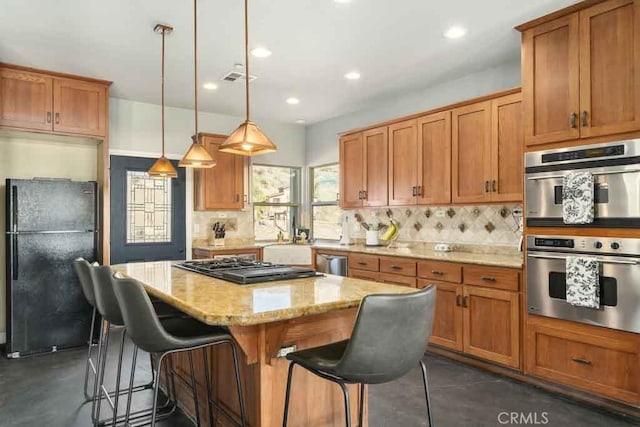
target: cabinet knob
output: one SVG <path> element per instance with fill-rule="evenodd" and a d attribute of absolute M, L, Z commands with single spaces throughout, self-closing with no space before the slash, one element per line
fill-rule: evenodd
<path fill-rule="evenodd" d="M 584 127 L 588 126 L 587 117 L 587 111 L 585 110 L 584 109 L 581 113 L 581 126 Z"/>
<path fill-rule="evenodd" d="M 497 190 L 497 185 L 496 180 L 492 180 L 492 192 L 496 192 Z"/>
<path fill-rule="evenodd" d="M 570 116 L 570 127 L 572 128 L 576 128 L 576 124 L 577 114 L 574 112 L 572 112 Z"/>
<path fill-rule="evenodd" d="M 434 275 L 441 276 L 445 274 L 441 271 L 435 270 L 431 270 L 431 273 Z"/>
<path fill-rule="evenodd" d="M 468 307 L 468 296 L 464 296 L 463 298 L 462 305 L 465 309 L 466 308 Z"/>
<path fill-rule="evenodd" d="M 46 119 L 47 123 L 51 123 L 52 118 L 52 114 L 51 112 L 47 112 Z"/>
<path fill-rule="evenodd" d="M 486 193 L 490 192 L 489 191 L 489 182 L 487 179 L 484 183 L 485 194 Z"/>
<path fill-rule="evenodd" d="M 461 306 L 462 304 L 462 297 L 459 293 L 457 296 L 456 294 L 456 306 Z"/>
<path fill-rule="evenodd" d="M 416 189 L 416 195 L 420 197 L 424 196 L 423 195 L 423 187 L 421 186 L 417 186 Z"/>
<path fill-rule="evenodd" d="M 60 115 L 57 111 L 57 113 L 55 113 L 55 123 L 58 124 L 60 123 Z"/>
<path fill-rule="evenodd" d="M 592 363 L 592 362 L 586 359 L 581 358 L 577 357 L 571 357 L 571 359 L 573 362 L 585 365 L 591 365 Z"/>

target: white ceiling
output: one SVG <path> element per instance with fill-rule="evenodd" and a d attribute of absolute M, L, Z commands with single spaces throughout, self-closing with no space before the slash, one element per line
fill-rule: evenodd
<path fill-rule="evenodd" d="M 509 61 L 517 61 L 519 56 L 519 35 L 512 26 L 576 2 L 572 0 L 454 0 L 442 1 L 420 0 L 354 0 L 348 4 L 339 4 L 331 0 L 250 0 L 250 46 L 263 45 L 274 52 L 266 59 L 251 58 L 251 73 L 259 77 L 252 85 L 252 109 L 255 117 L 291 122 L 301 118 L 311 123 L 369 107 L 375 102 Z M 192 0 L 0 0 L 0 61 L 112 80 L 112 96 L 145 102 L 160 103 L 160 37 L 152 29 L 157 22 L 171 24 L 176 30 L 167 39 L 167 105 L 190 108 L 193 104 Z M 215 91 L 201 90 L 201 110 L 236 115 L 244 115 L 243 81 L 232 83 L 218 81 L 221 76 L 243 60 L 243 2 L 239 0 L 199 0 L 200 82 L 216 81 L 220 87 Z M 468 27 L 468 35 L 459 41 L 442 38 L 442 32 L 453 23 Z M 359 70 L 363 77 L 358 81 L 347 81 L 342 76 L 350 70 Z M 299 97 L 300 105 L 292 106 L 284 102 L 290 96 Z"/>

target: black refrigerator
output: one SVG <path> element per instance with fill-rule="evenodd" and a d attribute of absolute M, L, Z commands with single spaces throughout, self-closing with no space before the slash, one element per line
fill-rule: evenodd
<path fill-rule="evenodd" d="M 73 260 L 81 256 L 91 262 L 95 261 L 98 233 L 97 182 L 78 182 L 67 180 L 41 179 L 28 180 L 18 179 L 6 179 L 6 256 L 7 287 L 7 357 L 14 358 L 85 345 L 87 341 L 91 322 L 91 308 L 84 297 L 73 267 Z"/>

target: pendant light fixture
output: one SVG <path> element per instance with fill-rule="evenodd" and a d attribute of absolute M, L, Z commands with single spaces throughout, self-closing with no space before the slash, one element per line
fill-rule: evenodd
<path fill-rule="evenodd" d="M 173 31 L 173 27 L 161 24 L 157 24 L 154 28 L 154 32 L 158 33 L 162 35 L 162 48 L 161 85 L 162 123 L 162 155 L 153 165 L 148 172 L 149 176 L 153 178 L 177 178 L 177 172 L 170 161 L 165 156 L 165 86 L 164 82 L 165 60 L 165 35 L 169 34 Z"/>
<path fill-rule="evenodd" d="M 225 141 L 219 148 L 220 151 L 247 156 L 251 156 L 276 151 L 278 147 L 250 120 L 249 83 L 250 77 L 249 67 L 248 26 L 248 0 L 245 0 L 244 5 L 245 31 L 245 71 L 245 91 L 246 113 L 246 119 Z"/>
<path fill-rule="evenodd" d="M 216 165 L 216 162 L 201 143 L 198 128 L 198 54 L 197 39 L 198 35 L 197 24 L 197 0 L 194 0 L 194 101 L 195 123 L 195 132 L 192 138 L 193 142 L 187 152 L 179 163 L 179 167 L 200 168 L 210 168 Z"/>

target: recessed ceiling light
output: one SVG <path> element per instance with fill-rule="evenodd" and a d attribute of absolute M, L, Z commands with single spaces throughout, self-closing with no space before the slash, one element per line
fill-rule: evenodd
<path fill-rule="evenodd" d="M 307 122 L 303 119 L 299 119 L 294 122 L 297 124 L 304 124 Z"/>
<path fill-rule="evenodd" d="M 466 28 L 465 28 L 461 26 L 452 26 L 443 33 L 444 37 L 451 39 L 455 39 L 463 37 L 467 32 Z"/>
<path fill-rule="evenodd" d="M 260 58 L 266 58 L 270 56 L 271 56 L 272 52 L 268 49 L 264 47 L 257 47 L 251 50 L 251 54 L 255 57 Z"/>
<path fill-rule="evenodd" d="M 300 100 L 298 98 L 292 97 L 290 97 L 286 99 L 286 102 L 291 105 L 296 105 L 300 103 Z"/>
<path fill-rule="evenodd" d="M 359 72 L 355 71 L 352 71 L 345 74 L 344 77 L 349 80 L 356 80 L 360 79 L 361 76 Z"/>
<path fill-rule="evenodd" d="M 209 90 L 216 90 L 218 87 L 219 86 L 215 83 L 211 82 L 207 82 L 203 84 L 203 88 Z"/>

